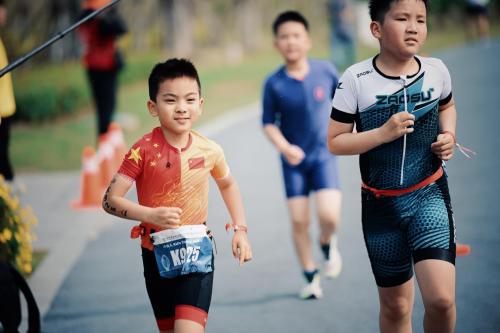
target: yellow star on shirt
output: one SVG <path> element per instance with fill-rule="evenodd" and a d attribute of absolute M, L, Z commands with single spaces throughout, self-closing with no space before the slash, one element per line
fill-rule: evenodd
<path fill-rule="evenodd" d="M 135 149 L 132 148 L 130 151 L 130 154 L 128 158 L 129 159 L 133 160 L 137 163 L 135 164 L 139 164 L 139 160 L 143 160 L 142 159 L 139 153 L 140 147 L 139 147 Z"/>
<path fill-rule="evenodd" d="M 151 161 L 150 164 L 151 168 L 152 167 L 156 166 L 156 162 L 155 161 Z"/>
<path fill-rule="evenodd" d="M 157 153 L 157 157 L 160 158 L 161 158 L 161 153 Z"/>

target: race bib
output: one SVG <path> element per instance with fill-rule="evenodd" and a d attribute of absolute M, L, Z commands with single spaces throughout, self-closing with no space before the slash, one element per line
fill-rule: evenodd
<path fill-rule="evenodd" d="M 190 225 L 180 227 L 176 229 L 169 229 L 151 234 L 156 259 L 160 275 L 165 278 L 171 278 L 192 273 L 207 273 L 213 271 L 212 262 L 213 255 L 212 248 L 212 243 L 207 234 L 207 227 L 204 225 Z"/>

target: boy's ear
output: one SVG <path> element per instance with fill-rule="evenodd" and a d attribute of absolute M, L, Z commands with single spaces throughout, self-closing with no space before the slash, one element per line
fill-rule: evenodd
<path fill-rule="evenodd" d="M 204 110 L 203 109 L 204 100 L 201 96 L 200 100 L 199 115 L 200 115 L 202 114 Z"/>
<path fill-rule="evenodd" d="M 312 40 L 310 35 L 309 34 L 308 32 L 307 37 L 307 43 L 306 41 L 307 45 L 307 51 L 310 51 L 312 48 Z"/>
<path fill-rule="evenodd" d="M 157 117 L 158 115 L 157 107 L 155 102 L 151 100 L 148 100 L 147 103 L 147 107 L 149 112 L 153 117 Z"/>
<path fill-rule="evenodd" d="M 381 33 L 381 23 L 376 21 L 372 21 L 370 24 L 370 29 L 372 34 L 375 38 L 380 39 L 382 34 Z"/>

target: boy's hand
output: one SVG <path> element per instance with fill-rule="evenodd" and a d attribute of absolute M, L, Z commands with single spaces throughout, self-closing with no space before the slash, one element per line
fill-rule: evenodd
<path fill-rule="evenodd" d="M 436 154 L 438 158 L 444 161 L 450 160 L 453 156 L 455 141 L 453 135 L 449 133 L 442 133 L 437 136 L 437 141 L 431 144 L 431 151 Z"/>
<path fill-rule="evenodd" d="M 290 144 L 283 152 L 283 154 L 288 162 L 289 164 L 294 166 L 300 164 L 305 157 L 305 153 L 304 152 L 300 147 L 296 145 Z"/>
<path fill-rule="evenodd" d="M 232 241 L 232 248 L 233 256 L 239 261 L 239 265 L 242 266 L 244 262 L 250 261 L 252 258 L 252 252 L 250 244 L 246 232 L 241 230 L 239 231 L 235 231 Z"/>
<path fill-rule="evenodd" d="M 406 134 L 414 132 L 413 124 L 414 125 L 415 116 L 407 112 L 398 112 L 389 118 L 386 123 L 379 128 L 380 140 L 384 143 L 391 142 L 397 139 Z"/>
<path fill-rule="evenodd" d="M 183 211 L 177 207 L 157 207 L 155 208 L 151 208 L 150 212 L 148 216 L 147 222 L 160 226 L 160 227 L 169 229 L 174 228 L 178 228 L 180 225 L 180 215 Z"/>

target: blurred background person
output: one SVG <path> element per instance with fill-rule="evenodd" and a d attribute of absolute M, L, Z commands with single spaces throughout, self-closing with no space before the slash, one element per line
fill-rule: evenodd
<path fill-rule="evenodd" d="M 478 39 L 483 40 L 487 40 L 489 36 L 489 19 L 488 6 L 490 2 L 489 0 L 466 0 L 465 8 L 466 14 L 466 37 L 470 40 Z"/>
<path fill-rule="evenodd" d="M 8 181 L 13 181 L 14 176 L 13 169 L 10 162 L 9 154 L 10 128 L 12 117 L 16 110 L 16 106 L 15 101 L 12 83 L 11 74 L 9 73 L 0 78 L 0 174 Z M 7 18 L 7 12 L 6 5 L 4 0 L 0 0 L 0 28 L 5 25 Z M 0 69 L 8 65 L 8 61 L 4 46 L 0 37 Z"/>
<path fill-rule="evenodd" d="M 99 137 L 107 132 L 109 125 L 112 120 L 116 104 L 118 74 L 124 65 L 123 58 L 117 46 L 117 40 L 127 32 L 126 23 L 119 14 L 116 8 L 111 8 L 83 25 L 78 30 L 84 46 L 83 64 L 86 69 L 97 114 L 97 128 Z M 82 3 L 82 11 L 79 18 L 89 15 L 93 11 L 104 6 L 110 2 L 110 0 L 84 0 Z"/>
<path fill-rule="evenodd" d="M 330 54 L 332 61 L 336 67 L 342 70 L 354 63 L 356 59 L 356 47 L 354 39 L 354 32 L 352 18 L 352 5 L 350 0 L 329 0 L 327 4 L 328 8 L 330 29 Z"/>

